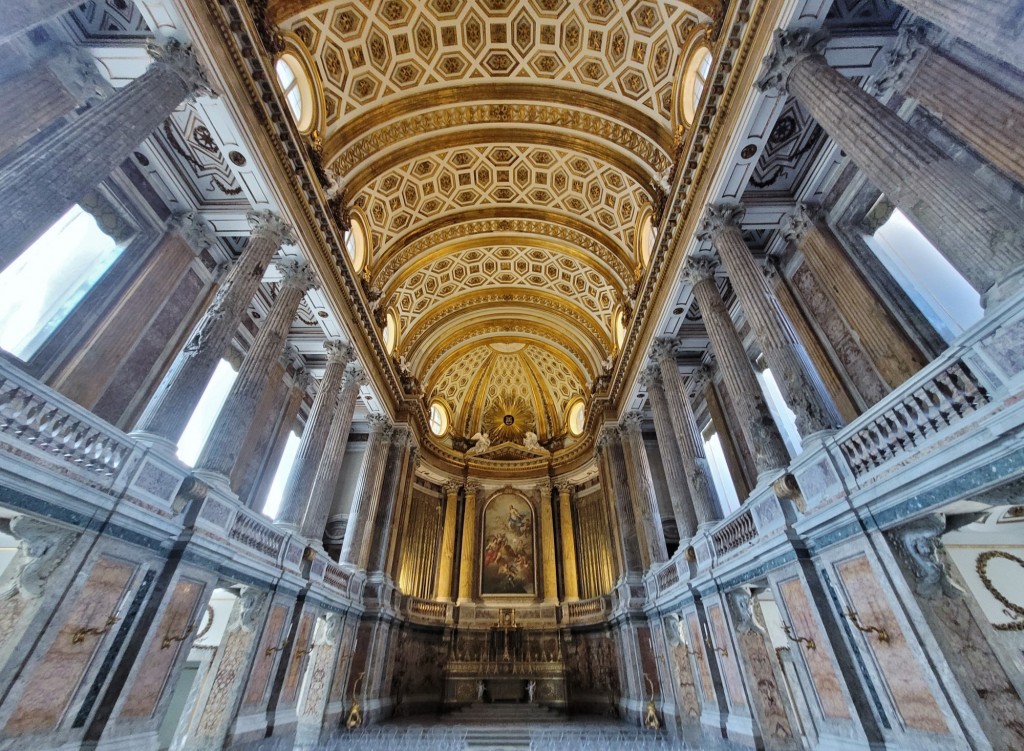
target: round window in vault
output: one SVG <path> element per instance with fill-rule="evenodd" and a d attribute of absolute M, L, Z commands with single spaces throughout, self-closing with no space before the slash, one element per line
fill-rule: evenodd
<path fill-rule="evenodd" d="M 578 436 L 582 434 L 585 426 L 585 405 L 582 400 L 578 400 L 571 406 L 568 414 L 567 427 L 570 434 L 574 436 Z"/>
<path fill-rule="evenodd" d="M 436 400 L 430 404 L 429 423 L 429 427 L 432 434 L 438 437 L 444 436 L 448 429 L 449 423 L 449 419 L 448 412 L 444 404 Z"/>
<path fill-rule="evenodd" d="M 287 103 L 290 112 L 299 130 L 305 132 L 312 128 L 314 112 L 313 89 L 308 77 L 298 59 L 292 53 L 285 53 L 275 62 L 275 69 L 280 87 Z"/>

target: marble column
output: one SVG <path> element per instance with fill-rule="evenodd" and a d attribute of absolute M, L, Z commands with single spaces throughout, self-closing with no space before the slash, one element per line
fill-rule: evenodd
<path fill-rule="evenodd" d="M 459 485 L 452 480 L 445 485 L 446 495 L 442 536 L 435 594 L 436 599 L 447 601 L 452 600 L 452 579 L 455 557 L 455 547 L 458 493 Z"/>
<path fill-rule="evenodd" d="M 269 447 L 264 458 L 253 474 L 239 478 L 238 495 L 249 507 L 258 511 L 262 511 L 285 447 L 289 435 L 295 426 L 299 412 L 307 391 L 312 383 L 312 377 L 303 369 L 295 374 L 291 387 L 282 383 L 283 392 L 283 400 L 274 425 L 270 432 Z"/>
<path fill-rule="evenodd" d="M 1024 211 L 993 195 L 989 188 L 964 170 L 894 112 L 831 67 L 820 52 L 826 38 L 823 32 L 805 29 L 777 32 L 774 52 L 765 61 L 767 71 L 757 83 L 763 90 L 787 93 L 795 97 L 873 183 L 907 216 L 948 260 L 981 294 L 986 307 L 1011 295 L 1024 284 Z M 963 3 L 957 2 L 957 15 L 968 16 Z"/>
<path fill-rule="evenodd" d="M 289 531 L 298 531 L 309 506 L 313 484 L 319 466 L 324 456 L 326 440 L 333 421 L 339 416 L 335 409 L 335 405 L 345 369 L 354 356 L 352 348 L 341 340 L 329 340 L 324 343 L 324 348 L 327 352 L 327 366 L 302 433 L 300 444 L 285 487 L 281 506 L 276 523 Z"/>
<path fill-rule="evenodd" d="M 753 371 L 745 350 L 714 280 L 715 263 L 708 258 L 689 258 L 686 263 L 684 273 L 691 284 L 725 385 L 741 424 L 742 431 L 753 454 L 759 482 L 767 475 L 774 475 L 789 464 L 789 456 Z"/>
<path fill-rule="evenodd" d="M 652 349 L 652 355 L 660 371 L 665 400 L 675 441 L 678 448 L 698 530 L 705 528 L 719 519 L 721 506 L 712 479 L 711 471 L 704 450 L 703 440 L 690 403 L 688 389 L 678 369 L 675 354 L 675 342 L 669 339 L 658 339 Z"/>
<path fill-rule="evenodd" d="M 743 238 L 739 224 L 744 210 L 736 204 L 717 204 L 707 206 L 700 231 L 704 236 L 709 236 L 726 269 L 741 306 L 783 396 L 795 415 L 798 430 L 802 436 L 841 427 L 844 423 L 834 403 L 811 362 L 807 352 L 781 308 Z"/>
<path fill-rule="evenodd" d="M 0 111 L 0 156 L 3 156 L 61 118 L 71 115 L 75 109 L 85 104 L 95 105 L 112 91 L 110 84 L 98 71 L 95 59 L 86 49 L 65 43 L 51 42 L 33 50 L 37 59 L 26 69 L 0 76 L 0 100 L 6 104 Z"/>
<path fill-rule="evenodd" d="M 5 6 L 3 14 L 4 18 L 3 25 L 0 29 L 0 43 L 5 42 L 54 17 L 64 13 L 79 5 L 78 0 L 18 0 Z"/>
<path fill-rule="evenodd" d="M 322 457 L 318 464 L 312 486 L 310 499 L 301 523 L 301 534 L 311 546 L 321 547 L 340 472 L 343 465 L 355 409 L 361 387 L 367 383 L 365 373 L 359 365 L 351 364 L 346 368 L 339 393 L 334 406 L 335 411 L 331 423 Z"/>
<path fill-rule="evenodd" d="M 641 555 L 641 546 L 629 492 L 627 475 L 622 450 L 620 433 L 617 427 L 606 424 L 598 438 L 597 448 L 602 460 L 607 461 L 602 483 L 609 498 L 614 501 L 617 514 L 618 535 L 621 540 L 622 573 L 628 576 L 643 574 L 643 563 Z"/>
<path fill-rule="evenodd" d="M 135 431 L 152 435 L 174 442 L 180 438 L 214 371 L 229 345 L 261 281 L 265 268 L 273 256 L 283 245 L 295 242 L 292 228 L 271 212 L 253 212 L 248 215 L 253 231 L 242 252 L 234 263 L 206 313 L 173 363 L 140 419 Z"/>
<path fill-rule="evenodd" d="M 400 481 L 405 477 L 409 459 L 415 455 L 415 448 L 412 444 L 410 428 L 406 425 L 398 425 L 393 429 L 387 467 L 374 520 L 371 538 L 372 544 L 368 556 L 367 570 L 371 572 L 385 572 L 391 539 L 392 531 L 396 525 L 396 505 L 400 492 Z"/>
<path fill-rule="evenodd" d="M 1024 70 L 1024 4 L 1019 0 L 900 0 L 900 4 L 911 12 L 998 59 Z"/>
<path fill-rule="evenodd" d="M 579 599 L 579 593 L 576 556 L 575 551 L 575 539 L 571 509 L 571 486 L 564 483 L 556 485 L 559 501 L 559 521 L 562 552 L 562 565 L 564 596 L 564 600 L 569 601 Z"/>
<path fill-rule="evenodd" d="M 555 552 L 554 518 L 552 504 L 551 485 L 545 485 L 540 488 L 538 493 L 540 500 L 540 521 L 543 568 L 543 594 L 544 602 L 554 604 L 558 602 L 557 579 L 557 566 Z"/>
<path fill-rule="evenodd" d="M 477 517 L 476 500 L 480 487 L 474 483 L 466 483 L 465 488 L 465 497 L 463 519 L 463 525 L 458 596 L 458 604 L 472 602 L 474 593 L 473 588 L 476 559 L 477 537 Z"/>
<path fill-rule="evenodd" d="M 10 153 L 0 175 L 0 239 L 0 270 L 5 268 L 76 203 L 87 191 L 109 175 L 182 102 L 207 89 L 206 77 L 191 49 L 172 41 L 166 45 L 149 48 L 155 60 L 146 73 L 87 110 L 78 118 L 20 146 Z"/>
<path fill-rule="evenodd" d="M 196 469 L 227 478 L 237 459 L 240 447 L 239 436 L 243 436 L 253 418 L 255 408 L 267 385 L 268 373 L 283 351 L 284 343 L 301 301 L 306 291 L 316 286 L 316 280 L 311 269 L 304 261 L 289 259 L 278 264 L 282 277 L 276 298 L 264 322 L 247 353 L 225 402 L 196 462 Z"/>
<path fill-rule="evenodd" d="M 380 491 L 389 448 L 392 429 L 392 422 L 385 415 L 373 414 L 369 416 L 370 430 L 369 437 L 360 472 L 360 479 L 348 517 L 340 558 L 340 563 L 351 568 L 365 568 L 365 561 L 362 557 L 364 542 L 369 533 L 368 529 L 369 521 L 375 510 L 375 504 Z"/>
<path fill-rule="evenodd" d="M 827 226 L 825 212 L 818 206 L 801 203 L 784 224 L 783 232 L 786 239 L 797 244 L 820 287 L 850 328 L 856 335 L 858 343 L 890 391 L 918 372 L 927 362 L 888 313 L 863 278 L 852 265 L 849 257 L 839 241 Z"/>
<path fill-rule="evenodd" d="M 645 568 L 655 563 L 661 563 L 668 559 L 667 550 L 660 512 L 652 488 L 651 473 L 642 431 L 642 413 L 632 412 L 625 416 L 620 426 L 620 433 L 623 437 L 622 444 L 629 487 L 637 520 L 642 528 L 645 547 L 641 549 L 645 554 Z"/>
<path fill-rule="evenodd" d="M 645 369 L 641 376 L 641 382 L 646 388 L 654 421 L 656 434 L 663 466 L 665 470 L 670 499 L 680 538 L 680 545 L 684 548 L 697 529 L 697 520 L 689 494 L 686 472 L 665 394 L 659 367 L 655 365 Z"/>
<path fill-rule="evenodd" d="M 912 68 L 902 92 L 912 98 L 940 120 L 942 125 L 959 137 L 986 160 L 1018 182 L 1024 185 L 1024 147 L 1019 136 L 1019 124 L 1024 121 L 1024 100 L 988 80 L 938 49 L 930 45 L 919 24 L 908 24 L 901 28 L 899 46 L 891 53 L 889 65 L 898 68 Z"/>

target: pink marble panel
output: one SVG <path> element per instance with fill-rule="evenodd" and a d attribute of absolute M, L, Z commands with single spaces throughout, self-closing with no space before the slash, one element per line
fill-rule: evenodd
<path fill-rule="evenodd" d="M 345 629 L 344 636 L 339 643 L 338 655 L 330 697 L 330 702 L 338 702 L 345 698 L 344 694 L 346 687 L 346 671 L 353 658 L 353 651 L 356 645 L 354 639 L 356 628 L 354 623 L 348 623 Z"/>
<path fill-rule="evenodd" d="M 713 705 L 716 700 L 716 694 L 707 660 L 707 655 L 703 643 L 699 622 L 695 613 L 691 613 L 686 616 L 687 631 L 689 635 L 690 649 L 696 653 L 695 657 L 697 664 L 702 696 L 708 705 Z"/>
<path fill-rule="evenodd" d="M 272 667 L 277 658 L 278 652 L 272 652 L 268 655 L 267 650 L 279 647 L 284 637 L 284 631 L 289 608 L 282 605 L 275 605 L 271 610 L 263 636 L 256 653 L 242 706 L 248 707 L 259 706 L 264 700 Z"/>
<path fill-rule="evenodd" d="M 819 629 L 803 584 L 797 576 L 779 584 L 780 593 L 790 618 L 794 636 L 812 639 L 815 643 L 816 649 L 807 649 L 804 644 L 793 643 L 792 649 L 799 650 L 805 661 L 823 712 L 826 716 L 841 719 L 852 719 L 827 640 L 823 636 Z"/>
<path fill-rule="evenodd" d="M 68 610 L 60 629 L 44 656 L 36 665 L 17 706 L 5 728 L 5 735 L 52 730 L 57 726 L 104 640 L 104 635 L 86 634 L 77 645 L 73 640 L 75 633 L 81 629 L 100 629 L 106 627 L 108 618 L 113 614 L 124 596 L 139 566 L 123 561 L 103 556 L 96 562 L 82 588 Z"/>
<path fill-rule="evenodd" d="M 142 668 L 134 671 L 136 677 L 122 711 L 122 716 L 129 718 L 147 717 L 152 715 L 168 682 L 169 673 L 183 644 L 188 644 L 192 641 L 188 637 L 183 641 L 174 641 L 164 649 L 163 642 L 165 637 L 180 638 L 191 624 L 194 628 L 200 598 L 205 590 L 205 583 L 181 578 L 177 583 L 157 628 L 152 633 L 144 655 L 137 665 Z"/>
<path fill-rule="evenodd" d="M 295 640 L 288 655 L 290 659 L 283 688 L 282 688 L 279 706 L 291 706 L 295 701 L 300 678 L 303 668 L 306 664 L 311 641 L 314 618 L 310 613 L 304 613 L 301 617 Z"/>
<path fill-rule="evenodd" d="M 723 656 L 720 651 L 716 653 L 719 663 L 722 667 L 727 691 L 730 703 L 733 708 L 746 708 L 747 704 L 741 676 L 736 659 L 735 651 L 729 648 L 728 634 L 721 606 L 717 604 L 708 607 L 707 611 L 714 637 L 714 647 L 728 652 L 728 656 Z"/>
<path fill-rule="evenodd" d="M 845 587 L 859 622 L 865 627 L 874 626 L 885 630 L 889 637 L 888 644 L 880 641 L 877 634 L 865 633 L 865 640 L 875 659 L 897 709 L 907 727 L 931 733 L 946 734 L 949 728 L 921 670 L 918 659 L 911 650 L 872 568 L 866 556 L 862 555 L 834 565 Z"/>

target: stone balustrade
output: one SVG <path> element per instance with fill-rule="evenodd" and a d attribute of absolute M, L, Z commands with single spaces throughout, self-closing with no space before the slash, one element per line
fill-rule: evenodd
<path fill-rule="evenodd" d="M 565 618 L 571 625 L 584 625 L 590 623 L 596 623 L 606 619 L 611 610 L 611 604 L 608 597 L 597 597 L 568 603 L 564 606 L 563 613 Z"/>
<path fill-rule="evenodd" d="M 716 555 L 720 557 L 743 547 L 756 540 L 758 532 L 749 508 L 741 507 L 737 512 L 722 524 L 712 531 L 711 536 Z"/>

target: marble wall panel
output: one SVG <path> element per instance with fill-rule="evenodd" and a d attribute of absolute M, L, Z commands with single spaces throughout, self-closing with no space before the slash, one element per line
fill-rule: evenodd
<path fill-rule="evenodd" d="M 195 734 L 196 748 L 215 747 L 223 741 L 233 716 L 238 694 L 252 663 L 252 646 L 257 634 L 247 629 L 239 627 L 227 630 L 220 645 L 222 652 L 220 658 L 208 680 L 212 682 Z"/>
<path fill-rule="evenodd" d="M 152 715 L 169 680 L 171 670 L 181 649 L 187 648 L 191 640 L 188 635 L 200 616 L 198 612 L 201 599 L 206 589 L 204 582 L 182 578 L 177 582 L 157 627 L 152 632 L 145 652 L 134 671 L 135 677 L 121 712 L 122 716 L 128 718 L 144 718 Z M 163 643 L 166 636 L 175 640 L 165 648 Z"/>
<path fill-rule="evenodd" d="M 714 645 L 720 650 L 724 650 L 728 652 L 727 656 L 717 652 L 720 666 L 721 665 L 730 706 L 734 710 L 740 710 L 747 711 L 747 703 L 742 680 L 734 651 L 728 649 L 730 642 L 722 607 L 717 604 L 708 606 L 707 610 L 710 626 L 714 634 Z"/>
<path fill-rule="evenodd" d="M 812 639 L 817 647 L 811 651 L 805 644 L 794 644 L 794 651 L 798 649 L 806 664 L 823 714 L 827 717 L 845 720 L 852 719 L 840 681 L 838 672 L 825 639 L 817 624 L 810 601 L 799 576 L 780 582 L 778 586 L 781 598 L 789 615 L 794 636 Z"/>
<path fill-rule="evenodd" d="M 315 618 L 314 614 L 307 612 L 302 614 L 292 648 L 287 654 L 290 659 L 280 697 L 279 707 L 285 707 L 292 706 L 295 702 L 301 676 L 308 661 L 310 645 Z"/>
<path fill-rule="evenodd" d="M 274 651 L 267 655 L 268 648 L 272 650 L 280 646 L 283 639 L 289 610 L 287 606 L 278 604 L 272 607 L 263 635 L 257 650 L 249 677 L 242 705 L 244 707 L 253 707 L 262 705 L 265 699 L 273 666 L 277 660 L 278 652 Z"/>
<path fill-rule="evenodd" d="M 700 626 L 696 612 L 685 615 L 687 631 L 689 636 L 690 648 L 695 654 L 702 697 L 704 706 L 710 708 L 716 706 L 717 696 L 707 660 L 708 656 L 704 647 Z"/>
<path fill-rule="evenodd" d="M 785 702 L 784 695 L 780 688 L 773 660 L 775 656 L 766 634 L 755 626 L 745 629 L 737 629 L 736 639 L 738 643 L 740 663 L 747 676 L 747 684 L 750 688 L 761 733 L 767 748 L 795 748 L 796 744 L 792 726 Z M 751 617 L 754 624 L 763 624 L 764 620 L 760 605 L 756 599 L 750 599 Z"/>
<path fill-rule="evenodd" d="M 335 703 L 344 700 L 349 668 L 353 658 L 353 653 L 356 646 L 355 639 L 357 627 L 355 621 L 347 619 L 343 636 L 341 639 L 329 701 Z"/>
<path fill-rule="evenodd" d="M 690 658 L 687 652 L 685 644 L 680 643 L 672 648 L 672 652 L 676 669 L 676 677 L 679 687 L 678 697 L 681 704 L 681 714 L 696 721 L 700 718 L 701 708 L 697 692 L 696 680 L 692 670 Z"/>
<path fill-rule="evenodd" d="M 17 705 L 3 732 L 8 735 L 51 730 L 57 726 L 90 666 L 105 642 L 104 635 L 86 635 L 77 644 L 72 641 L 75 633 L 81 629 L 100 629 L 105 627 L 110 616 L 116 614 L 119 603 L 123 601 L 134 575 L 139 568 L 137 564 L 105 556 L 97 560 L 83 586 L 72 604 L 58 632 L 43 657 L 37 662 Z"/>
<path fill-rule="evenodd" d="M 834 564 L 859 621 L 865 627 L 872 626 L 884 629 L 890 638 L 887 643 L 881 641 L 876 633 L 865 633 L 864 640 L 876 663 L 904 725 L 908 728 L 936 734 L 948 734 L 949 728 L 927 682 L 914 653 L 910 648 L 867 557 L 862 555 Z"/>

